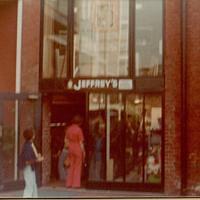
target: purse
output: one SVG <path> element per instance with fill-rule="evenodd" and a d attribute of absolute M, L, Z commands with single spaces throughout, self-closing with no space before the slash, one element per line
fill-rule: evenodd
<path fill-rule="evenodd" d="M 65 168 L 69 168 L 70 166 L 70 160 L 68 156 L 67 156 L 65 160 L 64 161 L 64 166 Z"/>

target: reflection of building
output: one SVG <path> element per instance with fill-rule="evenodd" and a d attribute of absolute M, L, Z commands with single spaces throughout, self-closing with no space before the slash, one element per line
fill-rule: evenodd
<path fill-rule="evenodd" d="M 3 142 L 2 149 L 4 158 L 2 163 L 4 175 L 3 182 L 5 188 L 13 184 L 18 187 L 22 177 L 17 168 L 17 158 L 23 140 L 21 134 L 25 127 L 35 127 L 37 135 L 36 142 L 39 149 L 45 155 L 45 160 L 38 172 L 42 184 L 46 185 L 50 181 L 51 167 L 51 134 L 53 129 L 58 137 L 62 137 L 64 127 L 76 113 L 80 113 L 84 118 L 85 141 L 87 152 L 87 167 L 84 172 L 84 180 L 86 187 L 115 188 L 150 191 L 163 191 L 168 194 L 179 194 L 184 192 L 190 194 L 196 194 L 200 182 L 199 159 L 199 99 L 199 74 L 197 46 L 200 39 L 198 26 L 190 26 L 200 20 L 200 14 L 195 9 L 200 6 L 199 1 L 174 0 L 175 4 L 160 0 L 118 0 L 118 17 L 113 19 L 117 20 L 117 29 L 106 31 L 95 30 L 93 22 L 91 8 L 95 0 L 44 0 L 44 13 L 40 1 L 9 0 L 11 1 L 0 1 L 0 24 L 2 28 L 0 32 L 0 64 L 1 68 L 0 93 L 0 123 L 3 135 Z M 91 155 L 95 144 L 92 137 L 96 129 L 98 134 L 102 124 L 105 124 L 104 143 L 100 153 L 102 161 L 101 167 L 98 171 L 98 178 L 91 180 L 87 177 L 90 173 Z M 187 2 L 186 8 L 188 17 L 185 22 L 185 14 L 181 8 L 180 2 Z M 80 81 L 82 85 L 77 92 L 72 87 L 67 89 L 67 85 L 75 85 Z M 101 120 L 95 129 L 90 127 L 98 115 Z M 123 83 L 123 87 L 119 87 L 119 83 Z M 102 2 L 115 2 L 115 0 Z M 110 12 L 105 11 L 109 17 Z"/>

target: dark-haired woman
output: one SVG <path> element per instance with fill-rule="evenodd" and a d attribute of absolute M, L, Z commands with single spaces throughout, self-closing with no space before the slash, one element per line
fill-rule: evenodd
<path fill-rule="evenodd" d="M 32 129 L 28 129 L 23 132 L 23 137 L 24 135 L 25 142 L 23 146 L 20 158 L 21 160 L 23 171 L 24 178 L 25 182 L 25 186 L 23 196 L 23 198 L 37 198 L 38 196 L 36 180 L 35 167 L 36 163 L 40 162 L 44 159 L 43 158 L 37 151 L 33 142 L 33 141 L 35 137 L 34 133 Z"/>

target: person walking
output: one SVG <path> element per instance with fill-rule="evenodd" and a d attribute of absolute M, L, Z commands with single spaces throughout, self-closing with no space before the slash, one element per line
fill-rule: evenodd
<path fill-rule="evenodd" d="M 70 165 L 68 169 L 66 182 L 66 186 L 67 188 L 71 187 L 76 188 L 80 188 L 81 186 L 81 178 L 82 164 L 84 160 L 85 156 L 85 151 L 83 142 L 84 140 L 83 132 L 80 126 L 82 124 L 82 120 L 80 116 L 79 117 L 78 115 L 74 117 L 71 124 L 66 130 L 65 140 L 68 140 L 68 154 L 70 162 Z"/>
<path fill-rule="evenodd" d="M 65 181 L 67 177 L 66 178 L 67 174 L 67 171 L 64 165 L 65 159 L 67 158 L 68 154 L 68 144 L 65 143 L 63 147 L 62 151 L 59 157 L 58 166 L 59 175 L 60 181 Z"/>
<path fill-rule="evenodd" d="M 23 173 L 25 182 L 25 186 L 23 194 L 23 198 L 37 198 L 38 196 L 37 186 L 36 179 L 36 175 L 35 171 L 36 163 L 42 162 L 44 158 L 38 153 L 33 142 L 33 141 L 35 137 L 34 132 L 32 129 L 28 129 L 24 131 L 23 134 L 25 140 L 20 156 L 20 163 L 21 161 L 20 168 L 24 169 L 23 170 Z"/>

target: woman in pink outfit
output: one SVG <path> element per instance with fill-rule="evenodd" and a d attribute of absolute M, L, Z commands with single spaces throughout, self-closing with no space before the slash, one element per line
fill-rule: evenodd
<path fill-rule="evenodd" d="M 66 187 L 80 188 L 81 184 L 81 174 L 82 164 L 85 157 L 85 152 L 83 142 L 84 140 L 83 133 L 80 127 L 82 119 L 78 116 L 75 116 L 73 119 L 71 124 L 66 130 L 65 140 L 69 141 L 68 142 L 68 146 L 69 154 L 68 154 L 70 162 L 70 167 L 69 165 L 66 182 Z"/>

